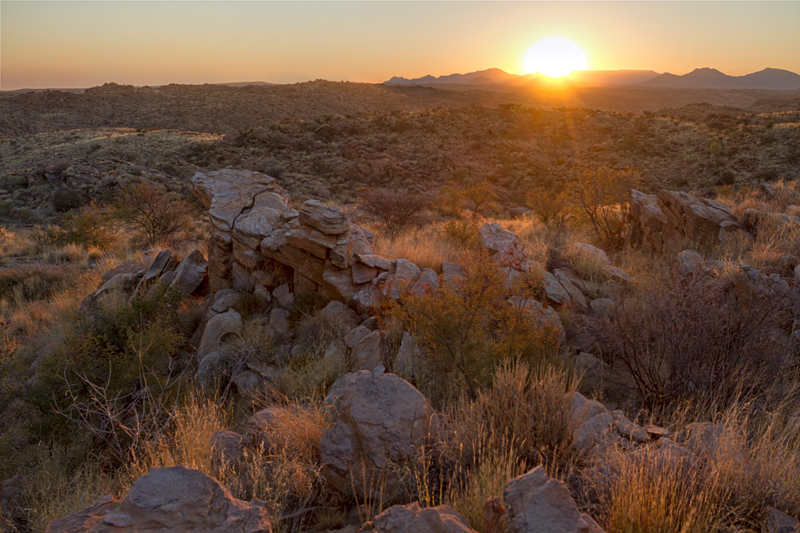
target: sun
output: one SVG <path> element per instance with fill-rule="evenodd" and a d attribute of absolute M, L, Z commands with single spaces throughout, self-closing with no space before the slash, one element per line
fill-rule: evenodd
<path fill-rule="evenodd" d="M 547 76 L 556 78 L 565 76 L 576 70 L 583 70 L 586 66 L 586 54 L 572 41 L 564 37 L 552 36 L 543 39 L 534 44 L 525 55 L 524 62 L 525 69 L 529 73 L 539 72 Z"/>

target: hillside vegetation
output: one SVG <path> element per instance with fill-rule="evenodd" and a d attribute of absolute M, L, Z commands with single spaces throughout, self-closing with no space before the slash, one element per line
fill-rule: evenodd
<path fill-rule="evenodd" d="M 10 531 L 140 530 L 175 519 L 173 506 L 180 505 L 185 527 L 290 533 L 417 530 L 444 521 L 461 533 L 533 533 L 533 525 L 553 520 L 563 532 L 650 533 L 791 531 L 800 516 L 800 119 L 796 103 L 773 92 L 769 110 L 683 102 L 640 113 L 571 107 L 534 107 L 516 95 L 314 82 L 292 86 L 134 88 L 107 85 L 80 95 L 49 93 L 4 96 L 0 172 L 0 452 L 0 527 Z M 135 504 L 144 493 L 151 507 Z"/>

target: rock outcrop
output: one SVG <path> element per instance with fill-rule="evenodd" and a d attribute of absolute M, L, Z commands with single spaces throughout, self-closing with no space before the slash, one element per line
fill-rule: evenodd
<path fill-rule="evenodd" d="M 266 504 L 258 500 L 247 502 L 233 498 L 229 492 L 216 481 L 200 471 L 179 467 L 154 469 L 138 479 L 122 502 L 108 496 L 83 511 L 52 521 L 47 528 L 47 533 L 74 532 L 176 532 L 213 531 L 223 533 L 271 533 L 271 526 Z"/>
<path fill-rule="evenodd" d="M 735 233 L 746 235 L 741 224 L 726 205 L 716 201 L 691 195 L 683 192 L 662 190 L 656 195 L 648 195 L 636 190 L 631 190 L 631 217 L 632 221 L 627 237 L 628 243 L 637 247 L 647 242 L 652 249 L 659 253 L 669 252 L 672 246 L 679 245 L 684 238 L 699 244 L 712 245 L 725 240 Z"/>

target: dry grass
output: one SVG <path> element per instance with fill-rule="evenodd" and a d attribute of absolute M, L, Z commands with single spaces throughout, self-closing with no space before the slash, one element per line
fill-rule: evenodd
<path fill-rule="evenodd" d="M 611 451 L 598 462 L 609 468 L 586 471 L 600 495 L 599 505 L 602 524 L 608 533 L 691 533 L 723 531 L 760 531 L 765 521 L 766 507 L 773 506 L 793 516 L 800 515 L 800 442 L 796 409 L 797 386 L 779 393 L 780 398 L 766 410 L 754 414 L 752 405 L 736 403 L 716 421 L 726 427 L 715 452 L 694 468 L 659 468 L 654 458 L 657 451 L 652 447 L 636 453 Z M 714 420 L 712 413 L 707 411 L 699 416 L 703 420 Z M 608 472 L 615 472 L 609 479 Z"/>

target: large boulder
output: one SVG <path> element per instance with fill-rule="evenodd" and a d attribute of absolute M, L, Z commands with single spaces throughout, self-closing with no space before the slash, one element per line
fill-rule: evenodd
<path fill-rule="evenodd" d="M 213 225 L 224 232 L 231 232 L 236 219 L 243 211 L 253 206 L 255 196 L 262 192 L 272 191 L 277 189 L 274 178 L 260 173 L 246 170 L 223 169 L 223 170 L 195 174 L 192 180 L 193 191 L 207 209 Z"/>
<path fill-rule="evenodd" d="M 429 401 L 412 385 L 395 375 L 376 372 L 363 371 L 344 376 L 335 403 L 337 418 L 333 426 L 323 432 L 320 443 L 320 454 L 323 466 L 322 473 L 328 483 L 343 494 L 353 489 L 359 497 L 370 496 L 375 497 L 380 496 L 382 487 L 391 492 L 397 484 L 387 467 L 391 464 L 410 459 L 425 441 L 429 430 L 431 407 Z M 379 476 L 388 476 L 384 483 L 379 483 Z"/>
<path fill-rule="evenodd" d="M 384 295 L 389 298 L 395 299 L 399 299 L 404 292 L 412 287 L 421 274 L 421 269 L 416 265 L 405 259 L 396 259 L 391 262 L 391 267 L 389 271 L 389 276 L 384 287 Z"/>
<path fill-rule="evenodd" d="M 479 229 L 479 235 L 482 248 L 492 255 L 505 252 L 510 248 L 519 245 L 519 240 L 516 234 L 506 230 L 499 223 L 486 223 Z"/>
<path fill-rule="evenodd" d="M 169 285 L 172 288 L 185 295 L 189 295 L 201 289 L 207 280 L 208 272 L 208 263 L 200 250 L 194 250 L 178 264 Z"/>
<path fill-rule="evenodd" d="M 266 504 L 258 500 L 247 502 L 233 498 L 229 492 L 216 481 L 201 471 L 178 467 L 154 469 L 135 481 L 129 493 L 120 504 L 112 499 L 107 498 L 86 510 L 52 522 L 47 527 L 47 532 L 118 532 L 123 533 L 146 532 L 183 532 L 212 531 L 222 533 L 271 533 L 271 524 Z"/>
<path fill-rule="evenodd" d="M 435 507 L 422 509 L 417 502 L 406 505 L 395 505 L 376 516 L 373 521 L 374 530 L 379 533 L 475 533 L 463 516 L 449 506 L 443 505 Z"/>
<path fill-rule="evenodd" d="M 511 480 L 505 486 L 503 494 L 507 512 L 508 525 L 513 533 L 601 533 L 599 526 L 587 515 L 580 513 L 566 485 L 561 481 L 549 477 L 541 465 L 527 473 Z"/>

